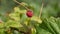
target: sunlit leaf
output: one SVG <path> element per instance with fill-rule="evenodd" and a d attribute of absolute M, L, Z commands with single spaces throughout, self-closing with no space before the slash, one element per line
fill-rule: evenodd
<path fill-rule="evenodd" d="M 31 19 L 31 20 L 36 21 L 39 23 L 42 23 L 42 21 L 39 17 L 33 16 Z"/>

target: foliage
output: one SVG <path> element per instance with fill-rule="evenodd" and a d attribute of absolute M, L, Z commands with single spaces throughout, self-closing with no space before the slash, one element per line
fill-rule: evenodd
<path fill-rule="evenodd" d="M 59 4 L 60 2 L 59 2 L 60 0 L 43 0 L 44 1 L 44 5 L 42 10 L 42 15 L 41 18 L 39 16 L 40 14 L 41 5 L 42 5 L 42 0 L 16 0 L 21 3 L 23 6 L 20 5 L 12 0 L 0 0 L 0 34 L 60 34 L 60 10 L 59 9 L 60 9 L 60 4 Z M 33 10 L 34 15 L 30 18 L 26 16 L 26 13 L 27 11 L 25 7 L 28 7 L 30 9 Z M 24 6 L 26 6 L 24 7 Z"/>

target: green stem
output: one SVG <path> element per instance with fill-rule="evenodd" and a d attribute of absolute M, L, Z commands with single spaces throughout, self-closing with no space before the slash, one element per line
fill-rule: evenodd
<path fill-rule="evenodd" d="M 44 1 L 42 0 L 42 5 L 40 9 L 40 13 L 39 18 L 41 18 L 43 8 L 44 4 Z"/>
<path fill-rule="evenodd" d="M 16 0 L 12 0 L 22 6 L 27 10 L 29 10 L 29 9 Z"/>

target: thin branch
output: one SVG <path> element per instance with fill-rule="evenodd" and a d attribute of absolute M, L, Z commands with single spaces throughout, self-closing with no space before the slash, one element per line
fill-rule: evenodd
<path fill-rule="evenodd" d="M 21 5 L 23 4 L 19 2 L 16 0 L 12 0 L 22 6 L 28 10 L 30 10 L 28 8 L 23 5 Z"/>
<path fill-rule="evenodd" d="M 44 4 L 44 1 L 42 0 L 42 5 L 40 9 L 40 13 L 39 18 L 41 17 L 43 8 Z"/>

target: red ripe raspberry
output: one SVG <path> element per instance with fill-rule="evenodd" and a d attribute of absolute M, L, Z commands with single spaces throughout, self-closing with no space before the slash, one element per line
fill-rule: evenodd
<path fill-rule="evenodd" d="M 32 17 L 33 15 L 33 11 L 31 10 L 27 10 L 26 14 L 28 17 Z"/>

